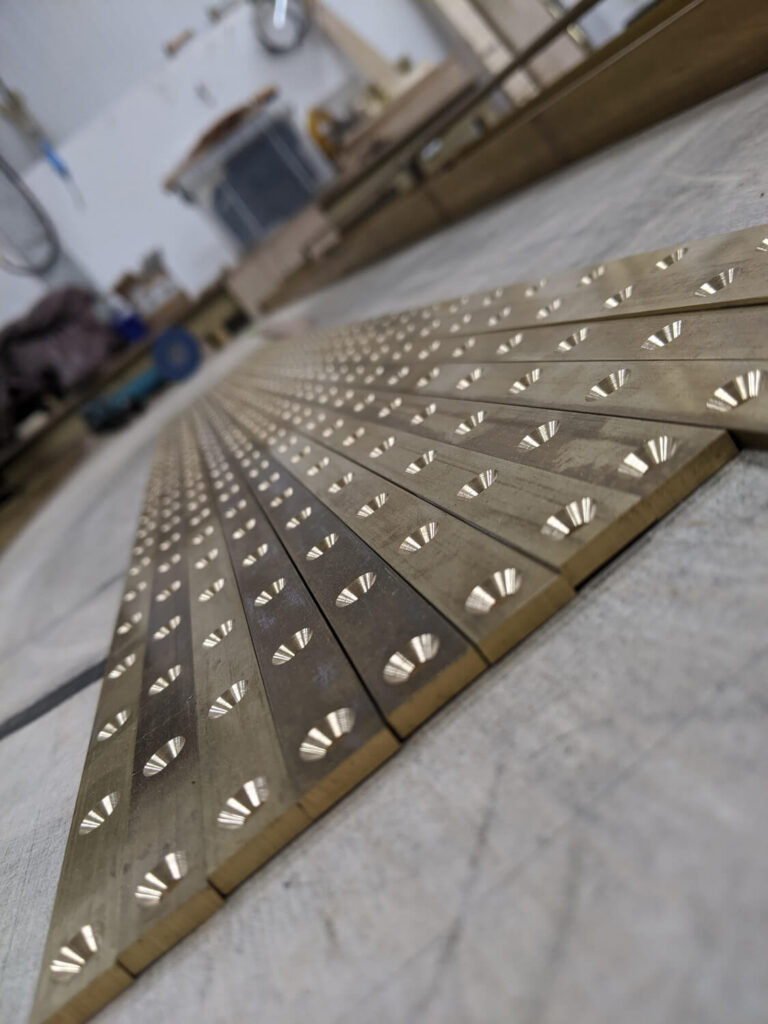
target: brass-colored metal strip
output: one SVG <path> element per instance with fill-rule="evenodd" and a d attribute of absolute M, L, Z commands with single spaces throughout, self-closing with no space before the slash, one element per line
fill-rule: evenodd
<path fill-rule="evenodd" d="M 528 281 L 511 284 L 350 325 L 325 333 L 331 339 L 349 337 L 350 330 L 391 340 L 422 339 L 436 336 L 437 332 L 450 335 L 470 334 L 514 325 L 518 328 L 544 322 L 551 323 L 750 304 L 768 301 L 765 267 L 768 256 L 768 224 L 716 236 L 682 243 L 573 270 L 566 270 Z"/>
<path fill-rule="evenodd" d="M 287 770 L 248 629 L 226 543 L 226 531 L 246 528 L 235 502 L 224 511 L 202 467 L 195 433 L 187 422 L 182 440 L 185 475 L 182 499 L 190 535 L 190 582 L 188 607 L 191 620 L 192 653 L 201 771 L 203 815 L 202 823 L 208 878 L 221 893 L 228 893 L 311 822 L 298 802 L 299 794 Z M 225 486 L 226 481 L 217 476 L 215 483 Z"/>
<path fill-rule="evenodd" d="M 405 430 L 431 441 L 439 441 L 486 455 L 567 475 L 575 479 L 641 495 L 650 501 L 658 518 L 736 453 L 736 447 L 726 431 L 677 424 L 570 412 L 548 408 L 530 409 L 487 402 L 442 398 L 435 402 L 404 393 L 351 391 L 339 412 L 363 406 L 357 417 L 375 428 L 358 440 L 354 429 L 347 435 L 368 460 L 391 456 L 396 442 L 390 428 Z M 316 401 L 304 398 L 304 407 L 290 418 L 297 423 L 312 422 L 323 409 Z M 264 389 L 289 400 L 297 391 L 285 391 L 282 382 L 266 380 Z M 376 397 L 372 404 L 363 400 L 372 394 Z"/>
<path fill-rule="evenodd" d="M 226 457 L 212 431 L 202 441 L 210 473 L 217 471 L 227 485 L 217 492 L 225 515 L 231 507 L 241 514 L 240 523 L 224 530 L 255 652 L 287 769 L 299 795 L 299 803 L 311 818 L 317 817 L 395 752 L 399 743 L 379 715 L 351 665 L 289 557 L 246 484 L 246 465 Z M 273 587 L 279 591 L 275 600 L 262 602 L 258 598 Z M 243 460 L 254 462 L 244 449 Z"/>
<path fill-rule="evenodd" d="M 409 733 L 487 667 L 487 663 L 453 626 L 391 569 L 389 565 L 340 520 L 327 506 L 318 504 L 297 477 L 275 459 L 262 456 L 258 477 L 249 480 L 254 495 L 311 591 L 379 709 L 401 737 Z M 213 414 L 212 418 L 223 435 L 229 434 L 231 449 L 247 439 L 240 428 Z M 313 508 L 311 522 L 303 532 L 290 526 L 305 508 Z M 315 546 L 307 541 L 308 529 L 321 544 L 322 558 L 307 557 Z M 331 494 L 340 492 L 348 482 L 344 473 L 330 485 Z M 419 656 L 408 667 L 407 660 L 411 650 Z M 311 453 L 305 450 L 298 461 L 304 463 Z M 325 551 L 325 538 L 334 538 L 329 550 Z M 260 491 L 258 481 L 269 485 Z M 276 470 L 279 479 L 270 480 Z"/>
<path fill-rule="evenodd" d="M 144 505 L 137 524 L 131 562 L 102 685 L 68 839 L 31 1019 L 34 1024 L 53 1020 L 84 1021 L 131 983 L 131 975 L 117 963 L 117 913 L 121 880 L 118 868 L 127 825 L 131 767 L 137 727 L 136 707 L 140 689 L 153 563 L 152 553 L 157 537 L 157 520 L 164 475 L 165 447 L 160 443 L 156 451 Z"/>
<path fill-rule="evenodd" d="M 370 347 L 367 362 L 356 364 L 344 378 L 346 383 L 361 386 L 365 372 L 373 372 L 372 386 L 414 390 L 416 381 L 434 365 L 450 365 L 453 361 L 486 363 L 549 362 L 625 359 L 642 362 L 660 360 L 755 360 L 765 356 L 765 334 L 768 327 L 768 304 L 679 313 L 673 316 L 655 314 L 598 321 L 571 321 L 553 325 L 491 330 L 458 338 L 439 333 L 428 340 L 370 346 L 363 342 L 354 349 L 363 353 Z M 268 374 L 291 378 L 320 375 L 331 358 L 335 369 L 348 366 L 348 355 L 329 356 L 320 344 L 298 341 L 288 345 L 277 364 L 265 363 Z M 369 356 L 378 350 L 381 354 L 373 365 Z"/>
<path fill-rule="evenodd" d="M 392 568 L 473 641 L 489 660 L 496 660 L 549 617 L 574 595 L 565 578 L 424 500 L 382 478 L 370 469 L 361 467 L 306 434 L 285 431 L 285 452 L 276 438 L 271 451 L 284 467 L 295 467 L 294 457 L 299 456 L 299 471 L 307 489 L 326 504 L 332 500 L 333 511 L 340 520 L 387 561 Z M 264 421 L 254 409 L 244 402 L 236 412 L 239 424 L 261 438 Z M 307 540 L 307 553 L 324 560 L 330 537 L 310 525 Z M 333 482 L 352 472 L 353 482 L 331 496 L 327 490 Z"/>
<path fill-rule="evenodd" d="M 476 401 L 508 402 L 513 405 L 566 409 L 599 415 L 605 414 L 713 427 L 728 430 L 744 444 L 763 447 L 768 443 L 768 361 L 764 362 L 719 360 L 632 362 L 572 362 L 567 364 L 457 364 L 443 367 L 439 376 L 424 387 L 422 393 L 426 397 L 456 394 L 456 384 L 478 370 L 471 394 Z"/>
<path fill-rule="evenodd" d="M 142 687 L 137 710 L 138 724 L 128 811 L 127 840 L 122 851 L 118 937 L 120 963 L 133 974 L 138 973 L 221 906 L 222 897 L 208 884 L 203 843 L 200 769 L 188 600 L 187 527 L 182 514 L 182 491 L 178 428 L 172 429 L 173 457 L 167 469 L 167 492 L 160 512 L 158 556 L 149 615 Z"/>
<path fill-rule="evenodd" d="M 654 521 L 653 506 L 639 496 L 551 472 L 435 442 L 426 445 L 421 437 L 390 427 L 389 434 L 396 443 L 377 462 L 377 473 L 519 550 L 562 572 L 573 585 L 583 580 Z M 367 457 L 362 444 L 370 440 L 365 424 L 353 417 L 341 416 L 341 424 L 326 440 L 328 446 L 360 463 Z M 320 436 L 324 429 L 316 423 L 309 435 Z M 266 405 L 271 399 L 262 391 L 258 396 Z"/>

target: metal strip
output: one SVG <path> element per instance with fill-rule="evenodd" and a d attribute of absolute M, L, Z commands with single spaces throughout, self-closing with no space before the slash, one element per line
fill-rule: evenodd
<path fill-rule="evenodd" d="M 272 446 L 273 456 L 285 466 L 296 466 L 292 460 L 299 455 L 300 471 L 307 488 L 323 502 L 333 501 L 333 511 L 341 521 L 387 561 L 392 568 L 473 641 L 490 661 L 498 658 L 549 617 L 572 597 L 573 591 L 563 577 L 403 489 L 393 485 L 369 469 L 362 468 L 304 434 L 284 431 L 286 442 Z M 307 528 L 307 553 L 324 560 L 328 534 L 314 526 Z M 263 424 L 244 406 L 237 413 L 238 422 L 261 438 Z M 351 485 L 329 496 L 328 487 L 350 472 L 355 477 Z"/>
<path fill-rule="evenodd" d="M 768 392 L 768 361 L 764 362 L 719 360 L 632 362 L 572 362 L 568 364 L 456 364 L 442 368 L 440 377 L 426 384 L 422 392 L 425 397 L 455 394 L 457 383 L 479 370 L 479 374 L 472 388 L 472 396 L 479 401 L 508 402 L 515 405 L 568 409 L 594 414 L 658 420 L 727 429 L 744 444 L 763 447 L 768 443 L 768 416 L 765 409 Z"/>
<path fill-rule="evenodd" d="M 455 629 L 328 508 L 315 502 L 313 493 L 273 458 L 261 457 L 258 476 L 249 480 L 252 491 L 350 658 L 375 703 L 399 735 L 408 734 L 485 668 L 487 663 L 459 632 Z M 322 558 L 308 558 L 307 533 L 289 526 L 305 508 L 312 508 L 311 532 L 321 543 Z M 231 449 L 248 438 L 241 429 L 213 413 L 212 418 L 222 435 L 229 436 Z M 349 481 L 344 473 L 329 485 L 330 493 L 339 493 Z M 408 669 L 406 662 L 409 651 L 417 652 Z M 334 538 L 330 549 L 325 551 L 324 538 Z M 262 491 L 258 482 L 268 484 Z"/>
<path fill-rule="evenodd" d="M 188 538 L 182 511 L 179 428 L 172 428 L 173 450 L 166 472 L 166 493 L 159 512 L 157 562 L 149 614 L 142 686 L 136 715 L 138 724 L 128 811 L 127 839 L 122 852 L 118 959 L 134 976 L 214 912 L 223 900 L 207 881 L 202 829 L 201 778 L 196 718 L 187 578 Z"/>
<path fill-rule="evenodd" d="M 510 284 L 327 331 L 329 339 L 349 338 L 351 330 L 384 340 L 418 340 L 436 336 L 436 332 L 452 335 L 470 334 L 513 325 L 518 328 L 546 322 L 550 323 L 749 304 L 768 301 L 765 270 L 768 253 L 768 225 L 761 225 L 734 232 L 676 244 L 656 250 Z"/>
<path fill-rule="evenodd" d="M 52 1019 L 85 1020 L 130 984 L 133 978 L 117 963 L 117 914 L 121 881 L 118 866 L 127 826 L 131 766 L 137 726 L 136 707 L 140 689 L 153 563 L 152 551 L 157 538 L 157 517 L 164 476 L 165 446 L 161 443 L 156 450 L 144 505 L 139 517 L 128 575 L 105 672 L 63 862 L 31 1018 L 34 1023 Z M 120 629 L 127 621 L 131 630 Z"/>
<path fill-rule="evenodd" d="M 353 391 L 339 411 L 363 407 L 358 419 L 375 427 L 358 440 L 352 428 L 350 453 L 357 449 L 359 462 L 391 456 L 396 440 L 391 428 L 512 462 L 543 468 L 578 480 L 641 495 L 649 500 L 658 518 L 734 455 L 737 449 L 726 431 L 668 423 L 570 412 L 550 408 L 528 409 L 486 402 L 444 398 L 434 402 L 403 393 Z M 319 404 L 304 397 L 304 405 L 290 417 L 298 423 L 313 422 L 319 414 L 328 419 Z M 289 398 L 297 395 L 268 380 L 270 394 Z M 368 405 L 364 399 L 372 393 L 376 400 Z"/>
<path fill-rule="evenodd" d="M 572 584 L 578 584 L 649 525 L 655 519 L 652 505 L 639 496 L 508 461 L 436 442 L 425 445 L 422 438 L 390 427 L 388 433 L 396 442 L 377 462 L 377 471 L 386 478 L 516 549 L 563 573 Z M 347 451 L 356 462 L 363 458 L 362 441 L 370 441 L 364 422 L 345 415 L 324 441 L 336 452 Z M 316 423 L 309 436 L 322 434 L 325 429 Z M 258 399 L 266 405 L 271 399 L 261 392 Z"/>
<path fill-rule="evenodd" d="M 283 756 L 303 809 L 314 819 L 395 752 L 399 743 L 386 727 L 296 569 L 245 482 L 243 465 L 227 459 L 214 435 L 208 431 L 202 445 L 210 473 L 217 471 L 225 486 L 217 492 L 225 518 L 231 508 L 241 515 L 240 525 L 225 528 L 226 540 Z M 283 581 L 278 600 L 256 604 L 258 597 L 278 581 Z"/>
<path fill-rule="evenodd" d="M 242 516 L 220 519 L 222 510 L 202 466 L 193 429 L 186 423 L 182 442 L 185 471 L 183 500 L 190 536 L 190 578 L 188 606 L 191 619 L 192 651 L 200 757 L 206 868 L 210 882 L 222 893 L 229 892 L 309 824 L 310 819 L 298 802 L 299 794 L 287 770 L 251 640 L 234 573 L 227 551 L 225 531 L 241 527 Z M 215 483 L 227 483 L 217 475 Z"/>

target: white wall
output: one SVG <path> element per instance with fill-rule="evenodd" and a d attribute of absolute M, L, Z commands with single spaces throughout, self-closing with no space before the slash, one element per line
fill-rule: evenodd
<path fill-rule="evenodd" d="M 13 88 L 21 90 L 34 113 L 55 143 L 64 141 L 105 108 L 150 75 L 161 70 L 167 62 L 162 45 L 188 27 L 203 32 L 208 24 L 204 10 L 215 0 L 29 0 L 0 0 L 0 75 Z"/>
<path fill-rule="evenodd" d="M 55 222 L 66 247 L 99 287 L 106 289 L 153 248 L 161 248 L 175 277 L 193 295 L 207 285 L 235 256 L 224 236 L 198 211 L 162 189 L 161 182 L 212 121 L 268 84 L 276 84 L 303 126 L 307 109 L 344 83 L 349 69 L 346 61 L 315 29 L 297 52 L 277 58 L 266 53 L 255 38 L 250 7 L 244 4 L 215 26 L 202 25 L 199 35 L 170 60 L 160 53 L 163 40 L 200 21 L 203 0 L 0 0 L 0 66 L 8 84 L 24 93 L 38 117 L 54 135 L 75 122 L 79 128 L 57 144 L 84 197 L 85 208 L 77 208 L 63 183 L 44 162 L 37 162 L 24 176 Z M 332 6 L 392 58 L 407 52 L 415 61 L 444 57 L 443 44 L 412 0 L 331 0 Z M 0 272 L 0 325 L 24 310 L 36 284 Z M 136 80 L 115 100 L 113 91 L 132 77 Z M 214 105 L 196 91 L 202 84 Z"/>

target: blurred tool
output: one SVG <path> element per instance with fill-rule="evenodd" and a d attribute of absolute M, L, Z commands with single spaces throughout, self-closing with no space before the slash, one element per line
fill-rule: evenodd
<path fill-rule="evenodd" d="M 152 353 L 153 365 L 110 394 L 93 400 L 83 406 L 82 414 L 93 431 L 114 429 L 121 426 L 144 408 L 149 398 L 168 383 L 185 379 L 196 371 L 201 361 L 201 349 L 197 337 L 181 327 L 173 327 L 162 333 L 153 344 Z"/>
<path fill-rule="evenodd" d="M 76 205 L 82 209 L 85 205 L 84 198 L 69 168 L 29 109 L 21 93 L 11 89 L 0 78 L 0 114 L 16 127 L 41 153 L 58 176 L 67 186 Z"/>

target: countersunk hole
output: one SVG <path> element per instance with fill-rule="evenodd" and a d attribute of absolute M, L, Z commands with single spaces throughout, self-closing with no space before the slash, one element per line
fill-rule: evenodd
<path fill-rule="evenodd" d="M 541 529 L 541 533 L 555 539 L 560 540 L 593 521 L 597 510 L 597 503 L 590 497 L 585 497 L 570 502 L 555 513 L 549 516 Z"/>
<path fill-rule="evenodd" d="M 154 632 L 153 637 L 154 640 L 159 640 L 167 637 L 178 628 L 182 621 L 181 616 L 177 615 L 171 618 L 167 623 L 160 627 Z"/>
<path fill-rule="evenodd" d="M 355 579 L 344 588 L 338 595 L 335 602 L 337 607 L 346 607 L 357 602 L 362 597 L 370 591 L 376 580 L 376 573 L 372 572 L 366 572 Z"/>
<path fill-rule="evenodd" d="M 664 326 L 652 334 L 642 343 L 641 348 L 650 351 L 664 347 L 681 336 L 682 330 L 683 320 L 676 320 Z"/>
<path fill-rule="evenodd" d="M 353 481 L 353 472 L 348 472 L 332 483 L 327 489 L 329 494 L 336 494 Z"/>
<path fill-rule="evenodd" d="M 180 735 L 171 739 L 162 745 L 151 757 L 146 763 L 143 768 L 143 775 L 146 777 L 154 776 L 160 773 L 173 761 L 178 757 L 185 744 L 185 737 Z"/>
<path fill-rule="evenodd" d="M 629 299 L 633 293 L 633 285 L 630 284 L 620 290 L 616 293 L 608 297 L 604 302 L 604 306 L 607 308 L 615 308 L 619 306 Z"/>
<path fill-rule="evenodd" d="M 202 603 L 206 603 L 213 599 L 216 595 L 222 591 L 225 585 L 225 581 L 224 578 L 220 578 L 212 582 L 210 586 L 204 589 L 198 596 L 198 601 Z"/>
<path fill-rule="evenodd" d="M 83 927 L 59 949 L 57 956 L 50 962 L 49 969 L 53 979 L 58 982 L 67 982 L 82 971 L 87 962 L 98 952 L 98 943 L 93 927 L 88 924 Z"/>
<path fill-rule="evenodd" d="M 486 470 L 469 480 L 461 487 L 457 493 L 457 497 L 468 500 L 475 498 L 480 494 L 492 486 L 496 482 L 498 475 L 498 470 L 490 468 Z"/>
<path fill-rule="evenodd" d="M 578 282 L 580 286 L 589 286 L 605 274 L 605 266 L 601 264 L 585 272 L 580 278 Z"/>
<path fill-rule="evenodd" d="M 523 332 L 519 331 L 511 335 L 497 346 L 496 353 L 499 355 L 507 355 L 523 341 Z"/>
<path fill-rule="evenodd" d="M 483 370 L 479 367 L 475 367 L 466 375 L 457 382 L 455 386 L 456 390 L 467 390 L 469 387 L 483 376 Z"/>
<path fill-rule="evenodd" d="M 158 676 L 156 680 L 149 686 L 148 693 L 153 696 L 162 692 L 170 686 L 181 674 L 181 665 L 178 664 L 171 667 L 164 675 Z"/>
<path fill-rule="evenodd" d="M 212 548 L 206 555 L 195 561 L 194 566 L 198 570 L 202 570 L 218 557 L 218 548 Z"/>
<path fill-rule="evenodd" d="M 118 792 L 114 791 L 99 799 L 97 803 L 87 813 L 81 821 L 78 830 L 79 835 L 86 835 L 100 828 L 113 813 L 118 805 L 120 797 Z"/>
<path fill-rule="evenodd" d="M 245 680 L 241 680 L 233 684 L 223 691 L 211 705 L 208 712 L 208 717 L 211 719 L 219 718 L 231 711 L 244 697 L 247 690 L 247 684 Z"/>
<path fill-rule="evenodd" d="M 736 271 L 736 267 L 731 267 L 708 280 L 702 283 L 695 291 L 695 295 L 699 297 L 709 297 L 726 288 L 732 284 L 735 276 Z"/>
<path fill-rule="evenodd" d="M 410 421 L 412 425 L 420 425 L 437 411 L 437 407 L 435 403 L 430 403 L 412 416 Z"/>
<path fill-rule="evenodd" d="M 404 553 L 412 553 L 421 549 L 431 542 L 436 536 L 438 532 L 438 523 L 434 521 L 429 521 L 421 526 L 413 533 L 407 536 L 399 546 L 399 550 Z"/>
<path fill-rule="evenodd" d="M 668 269 L 681 260 L 688 253 L 688 248 L 684 246 L 675 249 L 664 257 L 656 261 L 655 265 L 657 269 L 664 270 Z"/>
<path fill-rule="evenodd" d="M 400 380 L 408 375 L 411 369 L 407 365 L 403 365 L 398 372 L 392 374 L 386 379 L 387 386 L 394 387 L 398 384 Z"/>
<path fill-rule="evenodd" d="M 359 427 L 349 435 L 342 440 L 342 444 L 344 447 L 348 447 L 354 444 L 354 443 L 365 435 L 365 428 Z"/>
<path fill-rule="evenodd" d="M 622 368 L 612 372 L 592 386 L 585 397 L 586 401 L 595 401 L 599 399 L 604 398 L 617 391 L 627 383 L 631 375 L 631 371 L 626 368 Z"/>
<path fill-rule="evenodd" d="M 256 810 L 260 808 L 269 798 L 269 790 L 266 778 L 259 776 L 247 781 L 234 795 L 228 798 L 217 816 L 217 823 L 219 827 L 229 830 L 235 830 L 241 828 Z"/>
<path fill-rule="evenodd" d="M 251 567 L 267 554 L 269 546 L 266 542 L 257 547 L 255 551 L 248 554 L 242 559 L 242 565 L 246 567 Z"/>
<path fill-rule="evenodd" d="M 164 898 L 166 894 L 173 890 L 186 875 L 188 871 L 187 859 L 184 851 L 174 851 L 167 854 L 148 872 L 144 876 L 143 881 L 135 888 L 134 895 L 137 902 L 146 907 L 154 907 Z"/>
<path fill-rule="evenodd" d="M 768 253 L 768 237 L 766 237 L 760 241 L 760 242 L 756 247 L 756 251 L 764 253 Z"/>
<path fill-rule="evenodd" d="M 537 367 L 523 375 L 522 377 L 513 382 L 509 389 L 509 394 L 521 393 L 525 391 L 531 386 L 541 379 L 542 373 L 541 369 Z"/>
<path fill-rule="evenodd" d="M 212 648 L 218 646 L 226 637 L 232 633 L 234 624 L 232 618 L 223 622 L 202 641 L 202 645 L 207 648 Z"/>
<path fill-rule="evenodd" d="M 250 518 L 240 527 L 234 530 L 232 536 L 233 540 L 240 540 L 249 532 L 255 528 L 257 522 L 255 518 Z"/>
<path fill-rule="evenodd" d="M 418 379 L 416 383 L 416 388 L 421 389 L 426 387 L 440 375 L 440 367 L 433 367 L 425 374 Z"/>
<path fill-rule="evenodd" d="M 759 396 L 764 389 L 763 370 L 757 369 L 737 376 L 716 389 L 705 405 L 709 410 L 720 412 L 728 412 Z"/>
<path fill-rule="evenodd" d="M 117 733 L 126 724 L 130 717 L 130 710 L 126 708 L 117 712 L 111 719 L 104 723 L 96 736 L 97 742 L 103 742 L 109 739 Z"/>
<path fill-rule="evenodd" d="M 357 510 L 356 515 L 362 518 L 366 518 L 372 515 L 384 506 L 388 499 L 388 492 L 381 492 L 364 504 Z"/>
<path fill-rule="evenodd" d="M 428 450 L 406 466 L 405 472 L 411 475 L 416 475 L 433 462 L 435 458 L 435 454 L 434 450 Z"/>
<path fill-rule="evenodd" d="M 472 414 L 464 420 L 455 428 L 454 433 L 460 436 L 466 436 L 484 422 L 486 415 L 485 411 L 481 409 Z"/>
<path fill-rule="evenodd" d="M 291 464 L 296 464 L 303 458 L 307 456 L 311 453 L 311 446 L 305 446 L 296 453 L 292 455 L 290 460 Z"/>
<path fill-rule="evenodd" d="M 677 441 L 668 435 L 660 435 L 649 440 L 626 456 L 618 468 L 619 473 L 638 478 L 643 476 L 655 466 L 661 465 L 671 460 L 678 447 Z"/>
<path fill-rule="evenodd" d="M 559 342 L 557 346 L 557 350 L 564 353 L 569 352 L 582 342 L 588 338 L 588 327 L 583 327 L 578 330 Z"/>
<path fill-rule="evenodd" d="M 285 586 L 285 579 L 281 577 L 274 581 L 266 588 L 260 592 L 254 600 L 255 606 L 261 606 L 265 605 L 282 592 Z"/>
<path fill-rule="evenodd" d="M 383 673 L 384 680 L 390 684 L 397 685 L 404 683 L 423 665 L 431 660 L 437 655 L 440 645 L 439 639 L 435 634 L 426 633 L 411 638 L 402 650 L 392 654 L 385 666 Z"/>
<path fill-rule="evenodd" d="M 306 560 L 312 561 L 321 557 L 334 546 L 338 539 L 337 533 L 330 533 L 321 540 L 318 544 L 314 545 L 307 551 Z"/>
<path fill-rule="evenodd" d="M 524 451 L 531 451 L 550 441 L 557 433 L 560 427 L 560 421 L 555 419 L 546 422 L 540 425 L 528 434 L 524 436 L 518 444 L 518 449 Z"/>
<path fill-rule="evenodd" d="M 546 279 L 540 279 L 539 281 L 529 284 L 525 287 L 524 294 L 525 298 L 530 298 L 537 294 L 546 284 Z"/>
<path fill-rule="evenodd" d="M 395 446 L 395 436 L 390 436 L 384 439 L 369 452 L 369 458 L 378 458 L 383 455 L 386 451 L 390 450 Z"/>
<path fill-rule="evenodd" d="M 310 762 L 324 758 L 333 747 L 346 735 L 350 734 L 355 725 L 355 712 L 350 708 L 344 707 L 331 712 L 318 721 L 307 733 L 299 747 L 299 755 L 301 760 Z"/>
<path fill-rule="evenodd" d="M 561 308 L 562 304 L 562 299 L 558 297 L 554 299 L 547 305 L 539 309 L 536 314 L 536 319 L 541 320 L 546 319 Z"/>
<path fill-rule="evenodd" d="M 513 568 L 508 568 L 496 572 L 472 589 L 465 602 L 465 609 L 471 613 L 481 615 L 487 614 L 496 606 L 515 594 L 519 590 L 522 581 L 519 572 Z"/>
<path fill-rule="evenodd" d="M 270 508 L 278 508 L 284 501 L 292 496 L 294 492 L 292 487 L 288 487 L 279 495 L 277 495 L 270 500 L 269 505 Z"/>
<path fill-rule="evenodd" d="M 136 661 L 136 653 L 131 653 L 125 657 L 122 661 L 115 665 L 111 671 L 107 674 L 109 679 L 116 679 L 123 675 Z"/>
<path fill-rule="evenodd" d="M 312 513 L 312 508 L 308 506 L 298 512 L 296 516 L 290 518 L 285 524 L 287 529 L 295 529 L 309 518 Z"/>
<path fill-rule="evenodd" d="M 142 620 L 142 613 L 136 612 L 118 626 L 116 630 L 118 635 L 125 635 L 136 625 Z"/>
<path fill-rule="evenodd" d="M 453 358 L 460 358 L 473 348 L 476 344 L 476 337 L 473 336 L 469 338 L 462 344 L 455 347 L 451 354 Z"/>
<path fill-rule="evenodd" d="M 293 659 L 297 654 L 308 646 L 313 634 L 313 630 L 309 627 L 305 627 L 295 633 L 284 643 L 280 645 L 274 653 L 271 660 L 273 665 L 282 665 Z"/>
<path fill-rule="evenodd" d="M 180 589 L 181 585 L 180 579 L 170 582 L 166 588 L 158 592 L 155 597 L 155 601 L 162 603 L 169 599 L 170 597 Z"/>
<path fill-rule="evenodd" d="M 417 357 L 420 361 L 426 359 L 433 353 L 439 349 L 441 345 L 441 341 L 439 339 L 435 339 L 417 353 Z"/>
<path fill-rule="evenodd" d="M 265 480 L 258 484 L 257 490 L 262 493 L 271 487 L 275 483 L 279 480 L 280 476 L 279 472 L 273 472 L 267 480 Z"/>

